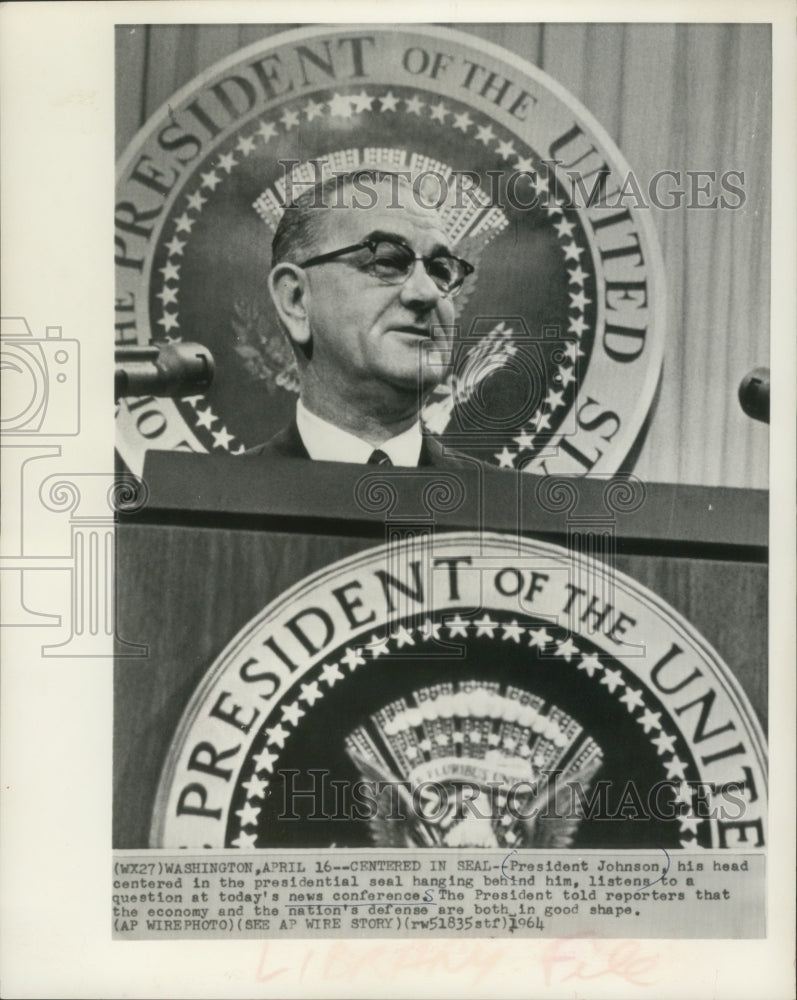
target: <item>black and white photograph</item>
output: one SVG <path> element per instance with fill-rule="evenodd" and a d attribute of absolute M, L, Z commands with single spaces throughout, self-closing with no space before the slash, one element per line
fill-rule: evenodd
<path fill-rule="evenodd" d="M 319 4 L 307 18 L 281 22 L 273 5 L 101 4 L 102 74 L 113 86 L 95 127 L 108 162 L 97 162 L 89 138 L 94 92 L 76 84 L 53 114 L 72 135 L 79 200 L 99 200 L 104 228 L 80 242 L 68 225 L 54 228 L 72 298 L 29 307 L 9 279 L 31 267 L 32 247 L 4 253 L 3 284 L 4 643 L 4 715 L 33 689 L 94 762 L 77 801 L 97 799 L 91 905 L 103 942 L 103 975 L 69 976 L 66 996 L 101 995 L 138 954 L 149 956 L 124 995 L 246 996 L 417 995 L 529 995 L 524 984 L 546 995 L 742 995 L 756 962 L 769 955 L 772 998 L 790 995 L 793 915 L 782 898 L 782 875 L 793 872 L 793 580 L 793 319 L 794 205 L 782 108 L 793 111 L 794 47 L 785 6 L 705 14 L 551 10 L 401 12 L 394 3 L 356 18 Z M 20 995 L 48 995 L 56 983 L 13 960 Z M 13 198 L 25 173 L 4 142 L 5 193 Z M 17 803 L 8 826 L 17 845 L 27 812 Z M 76 216 L 66 195 L 47 189 L 43 201 Z M 88 45 L 92 19 L 74 27 L 76 51 Z M 5 134 L 23 136 L 13 110 Z"/>

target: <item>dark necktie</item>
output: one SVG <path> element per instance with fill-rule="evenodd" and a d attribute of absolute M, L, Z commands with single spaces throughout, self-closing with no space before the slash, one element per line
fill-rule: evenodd
<path fill-rule="evenodd" d="M 375 449 L 369 458 L 367 464 L 370 464 L 384 466 L 392 466 L 393 464 L 391 459 L 385 452 L 380 449 Z"/>

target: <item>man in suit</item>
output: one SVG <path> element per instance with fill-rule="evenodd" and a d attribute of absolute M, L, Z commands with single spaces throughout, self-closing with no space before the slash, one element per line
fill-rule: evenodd
<path fill-rule="evenodd" d="M 269 291 L 297 358 L 301 389 L 295 420 L 272 439 L 247 453 L 398 466 L 461 465 L 467 461 L 445 453 L 440 444 L 422 433 L 419 414 L 426 397 L 445 374 L 453 345 L 454 299 L 473 267 L 451 253 L 439 213 L 423 201 L 418 190 L 398 174 L 377 170 L 361 170 L 331 178 L 303 194 L 287 207 L 273 239 Z"/>

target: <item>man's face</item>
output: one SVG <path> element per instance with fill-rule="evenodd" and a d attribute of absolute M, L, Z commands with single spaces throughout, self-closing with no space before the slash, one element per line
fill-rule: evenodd
<path fill-rule="evenodd" d="M 364 269 L 370 252 L 362 250 L 306 270 L 310 290 L 308 309 L 312 346 L 312 365 L 323 378 L 340 378 L 363 387 L 386 383 L 396 389 L 426 391 L 443 378 L 451 350 L 451 326 L 455 316 L 452 300 L 435 285 L 419 260 L 410 275 L 402 284 L 387 284 Z M 375 206 L 361 209 L 351 207 L 352 190 L 345 190 L 345 207 L 326 210 L 315 256 L 358 243 L 375 233 L 392 234 L 405 242 L 418 256 L 449 249 L 438 212 L 418 203 L 408 185 L 382 182 L 368 186 L 377 198 Z M 358 194 L 356 199 L 366 205 L 372 200 L 370 195 Z"/>

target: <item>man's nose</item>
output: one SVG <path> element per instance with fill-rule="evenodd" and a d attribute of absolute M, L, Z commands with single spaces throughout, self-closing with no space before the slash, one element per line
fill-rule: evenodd
<path fill-rule="evenodd" d="M 436 306 L 444 294 L 430 277 L 422 260 L 416 259 L 413 269 L 408 277 L 401 287 L 400 299 L 405 306 L 417 308 L 419 307 L 428 310 Z"/>

